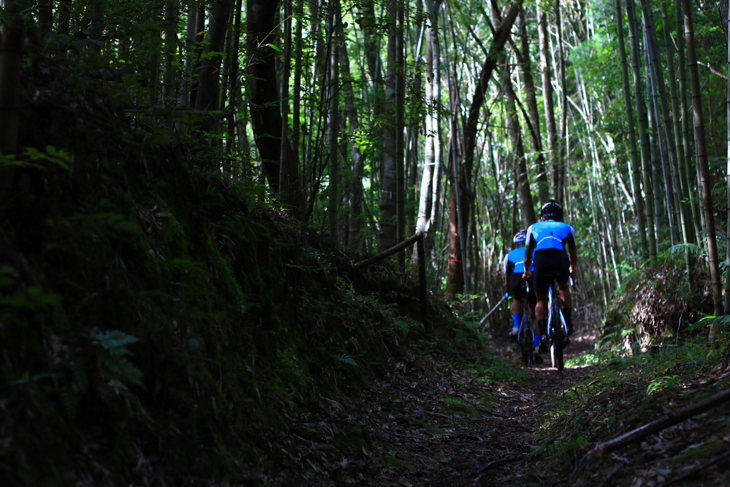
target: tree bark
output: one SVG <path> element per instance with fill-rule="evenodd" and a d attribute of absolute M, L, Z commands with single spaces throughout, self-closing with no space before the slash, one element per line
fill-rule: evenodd
<path fill-rule="evenodd" d="M 251 120 L 256 144 L 262 159 L 263 170 L 272 192 L 279 193 L 280 179 L 279 165 L 281 160 L 291 162 L 296 160 L 287 141 L 281 141 L 282 116 L 279 110 L 280 102 L 277 85 L 275 55 L 276 51 L 270 46 L 274 44 L 274 22 L 278 9 L 278 2 L 270 2 L 266 0 L 249 0 L 247 4 L 247 58 L 249 62 L 247 82 Z M 301 217 L 304 207 L 295 162 L 290 171 L 289 192 L 279 195 L 280 201 L 292 208 L 292 213 L 297 217 Z"/>
<path fill-rule="evenodd" d="M 489 82 L 497 63 L 498 56 L 510 35 L 510 31 L 520 10 L 520 6 L 516 4 L 511 4 L 495 32 L 489 48 L 489 56 L 483 64 L 476 85 L 464 130 L 464 164 L 460 164 L 458 178 L 460 186 L 458 189 L 460 201 L 450 206 L 450 237 L 449 249 L 450 256 L 448 264 L 447 281 L 447 294 L 453 296 L 464 292 L 464 271 L 459 240 L 459 220 L 456 209 L 460 206 L 462 214 L 462 224 L 468 222 L 472 203 L 467 184 L 472 178 L 473 164 L 480 110 L 484 103 Z M 452 137 L 456 137 L 456 132 L 452 129 Z M 451 162 L 458 161 L 454 156 Z"/>
<path fill-rule="evenodd" d="M 328 203 L 327 212 L 330 241 L 335 245 L 339 244 L 337 212 L 340 202 L 339 176 L 338 172 L 339 162 L 339 152 L 338 148 L 340 128 L 339 111 L 339 56 L 340 42 L 339 42 L 341 23 L 339 11 L 340 7 L 339 0 L 330 3 L 329 24 L 333 32 L 330 43 L 330 61 L 329 66 L 328 93 L 329 106 L 328 111 Z"/>
<path fill-rule="evenodd" d="M 629 137 L 629 142 L 633 184 L 633 201 L 637 216 L 638 222 L 637 228 L 640 238 L 642 259 L 645 261 L 649 259 L 649 244 L 648 244 L 645 224 L 644 205 L 643 199 L 641 194 L 640 177 L 641 172 L 637 147 L 633 115 L 631 95 L 629 83 L 627 60 L 624 43 L 623 22 L 623 17 L 620 0 L 615 0 L 615 5 L 617 25 L 617 34 L 623 86 L 625 104 Z"/>
<path fill-rule="evenodd" d="M 520 48 L 516 50 L 523 77 L 523 85 L 531 128 L 530 132 L 532 137 L 534 151 L 537 155 L 535 160 L 537 169 L 535 178 L 538 187 L 539 201 L 544 202 L 549 201 L 549 182 L 547 177 L 548 169 L 545 159 L 542 142 L 540 128 L 540 121 L 534 81 L 532 71 L 529 42 L 526 26 L 525 12 L 524 7 L 517 20 L 520 39 Z"/>
<path fill-rule="evenodd" d="M 196 110 L 217 110 L 216 104 L 220 77 L 219 73 L 222 57 L 219 53 L 223 52 L 225 47 L 225 39 L 234 0 L 215 0 L 210 10 L 210 17 L 208 25 L 207 46 L 205 50 L 205 58 L 202 63 L 201 67 L 195 106 Z M 257 4 L 257 0 L 251 3 Z"/>
<path fill-rule="evenodd" d="M 4 26 L 0 32 L 0 128 L 0 153 L 7 155 L 15 155 L 18 149 L 19 124 L 20 116 L 20 76 L 22 68 L 22 47 L 24 32 L 24 25 L 22 17 L 18 14 L 13 17 L 9 24 Z M 12 165 L 0 165 L 0 221 L 3 217 L 10 201 L 13 189 L 14 171 Z M 13 4 L 6 5 L 9 15 L 13 14 Z"/>
<path fill-rule="evenodd" d="M 396 22 L 397 0 L 388 0 L 387 9 L 388 20 L 387 67 L 385 78 L 385 101 L 383 109 L 383 163 L 381 186 L 381 192 L 379 204 L 380 210 L 380 230 L 378 236 L 378 241 L 380 248 L 389 248 L 397 242 L 397 210 L 396 206 L 398 194 L 397 187 L 397 166 L 396 114 L 397 70 L 397 43 Z"/>
<path fill-rule="evenodd" d="M 705 217 L 705 224 L 708 256 L 712 286 L 712 292 L 714 308 L 714 313 L 717 317 L 722 314 L 722 302 L 720 276 L 711 189 L 713 184 L 710 179 L 701 102 L 701 91 L 697 65 L 697 61 L 694 44 L 694 37 L 692 15 L 692 8 L 690 0 L 682 0 L 685 30 L 685 37 L 693 105 L 693 116 L 695 132 L 696 152 L 701 178 L 703 209 Z M 714 336 L 712 328 L 709 336 Z"/>
<path fill-rule="evenodd" d="M 686 74 L 685 40 L 683 35 L 679 35 L 683 29 L 683 17 L 682 13 L 681 0 L 675 0 L 675 19 L 677 36 L 676 39 L 678 51 L 678 65 L 680 102 L 682 113 L 681 119 L 682 127 L 682 135 L 685 158 L 684 164 L 685 170 L 685 178 L 689 189 L 688 193 L 692 215 L 692 221 L 695 232 L 696 244 L 702 248 L 701 230 L 702 226 L 702 220 L 697 202 L 698 198 L 695 196 L 697 183 L 697 172 L 692 155 L 691 135 L 689 121 L 689 108 L 687 99 Z"/>
<path fill-rule="evenodd" d="M 556 193 L 555 180 L 557 177 L 556 173 L 559 165 L 559 159 L 557 133 L 553 96 L 552 77 L 552 70 L 547 27 L 547 21 L 548 15 L 546 6 L 547 0 L 540 0 L 537 10 L 538 20 L 538 35 L 542 73 L 543 104 L 544 104 L 549 159 L 553 183 L 550 192 L 553 198 L 557 198 L 560 196 Z"/>
<path fill-rule="evenodd" d="M 657 266 L 657 248 L 654 205 L 653 207 L 654 190 L 652 180 L 650 147 L 647 132 L 647 123 L 640 69 L 640 54 L 634 0 L 626 0 L 626 6 L 629 29 L 629 38 L 631 49 L 632 69 L 634 85 L 636 95 L 637 123 L 638 127 L 644 192 L 646 196 L 645 206 L 647 221 L 647 234 L 649 258 L 652 267 Z"/>

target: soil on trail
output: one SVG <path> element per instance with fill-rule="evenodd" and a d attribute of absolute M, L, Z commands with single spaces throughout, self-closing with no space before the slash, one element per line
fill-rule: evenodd
<path fill-rule="evenodd" d="M 525 379 L 515 383 L 508 376 L 490 377 L 490 373 L 515 374 L 516 370 L 503 363 L 481 371 L 457 369 L 427 354 L 419 358 L 412 356 L 410 362 L 396 364 L 387 381 L 375 383 L 369 390 L 343 403 L 328 398 L 326 412 L 303 413 L 292 419 L 296 433 L 284 436 L 273 431 L 261 432 L 257 447 L 260 460 L 257 477 L 266 484 L 286 484 L 294 482 L 311 485 L 346 484 L 369 485 L 548 485 L 560 480 L 541 468 L 541 450 L 551 439 L 540 440 L 534 433 L 551 399 L 588 373 L 588 368 L 566 368 L 561 374 L 549 366 L 549 356 L 543 365 L 524 371 Z M 566 350 L 566 360 L 592 349 L 593 332 L 577 324 L 575 338 Z M 506 329 L 496 334 L 492 347 L 510 363 L 519 360 L 518 347 L 506 338 Z"/>

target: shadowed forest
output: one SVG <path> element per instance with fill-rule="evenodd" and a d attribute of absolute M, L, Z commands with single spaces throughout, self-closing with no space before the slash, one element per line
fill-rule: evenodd
<path fill-rule="evenodd" d="M 1 0 L 0 19 L 0 484 L 13 486 L 476 485 L 684 486 L 730 484 L 730 103 L 729 2 L 688 0 L 209 0 Z M 516 234 L 537 222 L 547 201 L 556 200 L 575 233 L 577 263 L 571 262 L 572 325 L 569 344 L 558 330 L 536 359 L 530 342 L 510 336 L 517 294 L 505 291 L 505 260 Z M 570 313 L 564 298 L 553 313 Z"/>

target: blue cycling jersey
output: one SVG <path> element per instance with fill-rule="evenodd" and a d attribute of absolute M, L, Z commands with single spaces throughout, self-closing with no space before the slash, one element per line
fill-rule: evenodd
<path fill-rule="evenodd" d="M 526 248 L 524 246 L 519 248 L 514 249 L 507 254 L 503 262 L 504 275 L 509 275 L 512 273 L 517 273 L 522 274 L 524 271 L 524 257 Z M 531 265 L 531 270 L 534 270 L 534 266 Z"/>
<path fill-rule="evenodd" d="M 538 222 L 530 226 L 527 231 L 526 241 L 526 245 L 532 248 L 534 252 L 552 249 L 561 250 L 576 249 L 575 233 L 572 227 L 566 223 L 550 220 Z"/>

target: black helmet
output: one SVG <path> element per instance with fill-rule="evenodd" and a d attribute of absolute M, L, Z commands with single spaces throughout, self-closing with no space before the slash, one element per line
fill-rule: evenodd
<path fill-rule="evenodd" d="M 550 220 L 561 221 L 563 220 L 563 210 L 561 206 L 554 200 L 550 200 L 542 205 L 540 209 L 540 216 Z"/>
<path fill-rule="evenodd" d="M 513 240 L 513 244 L 517 246 L 524 245 L 526 241 L 526 230 L 522 229 L 514 235 Z"/>

